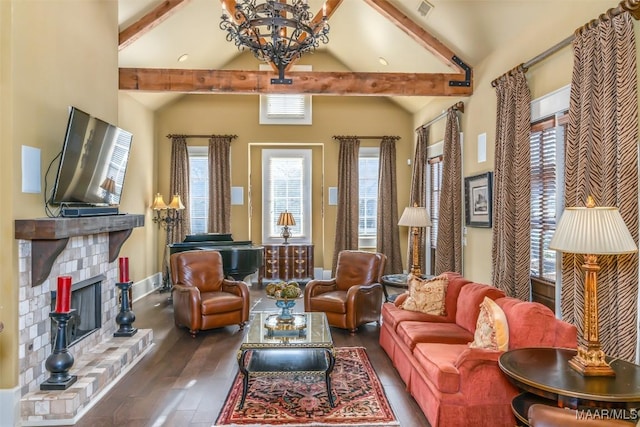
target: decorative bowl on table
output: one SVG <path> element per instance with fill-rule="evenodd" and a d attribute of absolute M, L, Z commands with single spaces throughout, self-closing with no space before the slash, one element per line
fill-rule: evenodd
<path fill-rule="evenodd" d="M 296 300 L 301 298 L 302 294 L 302 290 L 297 282 L 291 281 L 293 282 L 284 282 L 272 283 L 266 286 L 265 290 L 268 298 L 275 300 L 275 306 L 281 309 L 281 311 L 277 318 L 282 322 L 293 322 L 293 316 L 290 310 L 296 305 Z"/>

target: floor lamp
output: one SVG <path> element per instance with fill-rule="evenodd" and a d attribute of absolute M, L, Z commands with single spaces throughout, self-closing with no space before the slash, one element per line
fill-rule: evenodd
<path fill-rule="evenodd" d="M 597 287 L 597 273 L 600 268 L 597 262 L 597 255 L 616 255 L 637 252 L 637 247 L 617 208 L 613 207 L 596 207 L 593 198 L 589 196 L 585 207 L 569 207 L 564 210 L 548 248 L 568 253 L 584 254 L 585 261 L 582 267 L 585 271 L 584 295 L 583 342 L 578 344 L 578 352 L 569 362 L 570 366 L 584 376 L 615 376 L 615 372 L 606 361 L 599 339 Z"/>
<path fill-rule="evenodd" d="M 167 256 L 170 233 L 177 224 L 182 220 L 180 212 L 186 208 L 183 204 L 179 195 L 174 195 L 169 205 L 165 203 L 162 195 L 157 193 L 152 204 L 153 216 L 152 221 L 165 230 L 165 246 L 163 256 L 163 282 L 160 288 L 160 292 L 170 291 L 171 289 Z"/>
<path fill-rule="evenodd" d="M 397 225 L 411 227 L 413 239 L 412 254 L 412 266 L 410 272 L 413 276 L 420 276 L 422 275 L 419 257 L 419 232 L 418 228 L 424 228 L 432 226 L 428 212 L 425 207 L 418 207 L 415 203 L 413 207 L 406 207 Z"/>

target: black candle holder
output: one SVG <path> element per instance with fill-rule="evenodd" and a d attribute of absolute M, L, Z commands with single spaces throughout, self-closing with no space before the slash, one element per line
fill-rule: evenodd
<path fill-rule="evenodd" d="M 69 369 L 73 366 L 74 358 L 67 348 L 67 323 L 76 310 L 73 309 L 66 313 L 51 312 L 48 316 L 57 323 L 57 329 L 52 354 L 48 356 L 45 362 L 45 367 L 51 374 L 49 378 L 39 386 L 41 390 L 65 390 L 77 381 L 77 376 L 69 374 Z"/>
<path fill-rule="evenodd" d="M 135 314 L 131 310 L 131 306 L 129 300 L 129 290 L 132 285 L 132 281 L 127 282 L 120 282 L 115 284 L 121 290 L 121 306 L 120 311 L 116 317 L 116 323 L 121 327 L 112 335 L 115 337 L 131 337 L 137 332 L 137 328 L 133 328 L 132 324 L 135 320 Z"/>

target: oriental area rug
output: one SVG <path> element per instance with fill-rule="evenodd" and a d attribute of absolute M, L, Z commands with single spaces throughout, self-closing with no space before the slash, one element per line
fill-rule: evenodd
<path fill-rule="evenodd" d="M 372 367 L 364 348 L 360 347 L 336 347 L 336 362 L 331 377 L 335 403 L 335 407 L 330 408 L 323 375 L 298 374 L 266 377 L 258 376 L 251 377 L 245 403 L 242 409 L 238 408 L 242 393 L 242 373 L 236 377 L 222 410 L 215 424 L 217 426 L 398 426 L 399 424 L 389 404 L 379 379 Z"/>

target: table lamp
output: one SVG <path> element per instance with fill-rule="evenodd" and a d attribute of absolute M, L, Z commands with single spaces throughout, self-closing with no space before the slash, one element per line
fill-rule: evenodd
<path fill-rule="evenodd" d="M 397 225 L 412 227 L 413 243 L 413 251 L 412 265 L 410 273 L 415 276 L 421 276 L 421 270 L 418 251 L 419 249 L 419 227 L 429 227 L 432 225 L 426 208 L 417 206 L 415 203 L 413 207 L 406 207 Z"/>
<path fill-rule="evenodd" d="M 282 230 L 281 235 L 284 239 L 284 244 L 288 244 L 288 238 L 292 236 L 289 230 L 289 226 L 296 225 L 295 220 L 292 214 L 285 210 L 285 212 L 281 212 L 278 220 L 277 225 L 282 226 Z"/>
<path fill-rule="evenodd" d="M 111 194 L 115 194 L 116 190 L 116 185 L 115 180 L 111 177 L 106 177 L 101 184 L 100 187 L 104 190 L 105 194 L 104 199 L 106 203 L 110 203 L 110 198 Z"/>
<path fill-rule="evenodd" d="M 584 376 L 615 376 L 615 372 L 606 361 L 599 339 L 597 288 L 597 273 L 600 268 L 597 262 L 597 255 L 615 255 L 637 252 L 637 247 L 617 208 L 613 207 L 596 207 L 593 198 L 589 196 L 585 207 L 569 207 L 565 208 L 549 245 L 550 249 L 568 253 L 584 254 L 584 263 L 582 267 L 585 271 L 583 326 L 583 343 L 579 343 L 577 354 L 569 362 L 570 366 Z"/>

